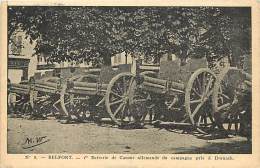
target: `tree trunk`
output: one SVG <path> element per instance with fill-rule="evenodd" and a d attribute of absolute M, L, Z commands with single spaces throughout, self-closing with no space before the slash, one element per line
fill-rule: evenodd
<path fill-rule="evenodd" d="M 127 64 L 127 60 L 128 54 L 129 53 L 125 52 L 125 64 Z"/>
<path fill-rule="evenodd" d="M 111 66 L 111 55 L 107 53 L 102 53 L 103 61 L 104 61 L 104 65 Z"/>
<path fill-rule="evenodd" d="M 135 58 L 132 57 L 131 71 L 132 74 L 136 75 L 136 62 Z"/>
<path fill-rule="evenodd" d="M 240 61 L 240 57 L 241 59 L 242 52 L 240 48 L 240 44 L 237 42 L 233 42 L 232 45 L 232 50 L 231 48 L 232 54 L 232 56 L 230 64 L 231 66 L 241 68 Z"/>

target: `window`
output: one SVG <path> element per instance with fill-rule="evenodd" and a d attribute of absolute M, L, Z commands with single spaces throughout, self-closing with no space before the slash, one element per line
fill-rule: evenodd
<path fill-rule="evenodd" d="M 121 63 L 121 55 L 119 53 L 118 58 L 118 63 Z"/>
<path fill-rule="evenodd" d="M 116 65 L 117 61 L 117 56 L 114 56 L 114 62 Z"/>
<path fill-rule="evenodd" d="M 37 61 L 40 62 L 41 56 L 37 56 Z"/>

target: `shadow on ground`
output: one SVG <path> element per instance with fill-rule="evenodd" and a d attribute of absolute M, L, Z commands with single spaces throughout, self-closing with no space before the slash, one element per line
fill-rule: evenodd
<path fill-rule="evenodd" d="M 235 141 L 227 143 L 220 142 L 218 143 L 209 143 L 209 144 L 202 147 L 181 148 L 173 149 L 175 150 L 177 154 L 251 154 L 252 152 L 252 146 L 250 142 L 244 141 L 239 142 Z"/>

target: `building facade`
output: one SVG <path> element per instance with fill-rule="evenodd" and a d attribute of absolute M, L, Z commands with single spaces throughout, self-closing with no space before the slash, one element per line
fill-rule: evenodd
<path fill-rule="evenodd" d="M 13 33 L 9 40 L 8 49 L 8 77 L 12 83 L 18 83 L 22 81 L 22 80 L 26 80 L 31 76 L 32 76 L 36 68 L 37 61 L 32 61 L 37 59 L 33 54 L 35 53 L 34 49 L 36 44 L 35 40 L 31 43 L 29 38 L 25 38 L 27 37 L 25 33 L 19 29 Z"/>
<path fill-rule="evenodd" d="M 112 67 L 124 64 L 132 64 L 133 59 L 131 55 L 130 54 L 126 54 L 126 52 L 121 52 L 123 53 L 119 53 L 111 57 L 111 65 Z"/>
<path fill-rule="evenodd" d="M 34 55 L 35 53 L 35 47 L 37 43 L 36 41 L 30 41 L 30 37 L 27 36 L 25 32 L 20 29 L 17 29 L 12 35 L 9 40 L 8 47 L 8 79 L 10 79 L 11 83 L 19 83 L 24 80 L 27 80 L 35 74 L 36 72 L 39 73 L 39 72 L 43 74 L 47 71 L 51 71 L 55 68 L 76 67 L 91 67 L 92 65 L 85 62 L 81 63 L 77 63 L 76 61 L 65 61 L 61 63 L 48 63 L 46 59 L 46 54 L 45 56 L 43 52 L 41 55 Z"/>

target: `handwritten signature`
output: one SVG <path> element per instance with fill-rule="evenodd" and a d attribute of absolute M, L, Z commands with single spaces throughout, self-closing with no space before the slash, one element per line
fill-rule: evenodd
<path fill-rule="evenodd" d="M 25 149 L 32 148 L 36 146 L 38 146 L 42 144 L 46 143 L 51 140 L 46 137 L 48 136 L 37 136 L 35 137 L 27 137 L 22 145 L 22 148 Z"/>

